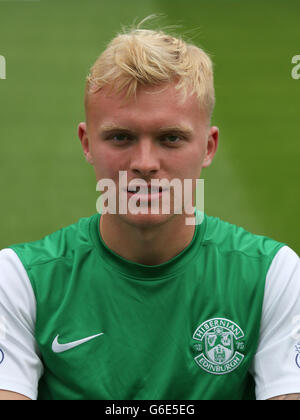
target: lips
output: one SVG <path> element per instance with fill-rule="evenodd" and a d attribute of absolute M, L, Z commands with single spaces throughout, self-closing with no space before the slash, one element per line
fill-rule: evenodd
<path fill-rule="evenodd" d="M 135 196 L 141 203 L 149 203 L 153 201 L 160 200 L 163 194 L 161 187 L 159 192 L 156 188 L 156 192 L 151 192 L 151 188 L 147 193 L 145 193 L 134 192 L 128 191 L 126 196 L 130 198 Z"/>
<path fill-rule="evenodd" d="M 163 188 L 161 187 L 157 187 L 153 186 L 151 189 L 151 186 L 148 186 L 148 194 L 154 194 L 163 192 Z M 128 193 L 134 193 L 138 194 L 140 192 L 141 188 L 142 187 L 138 186 L 135 188 L 131 186 L 132 187 L 128 187 L 127 190 Z"/>

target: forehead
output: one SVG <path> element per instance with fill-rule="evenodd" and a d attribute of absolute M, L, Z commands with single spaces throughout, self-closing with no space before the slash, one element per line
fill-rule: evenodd
<path fill-rule="evenodd" d="M 139 87 L 137 91 L 136 96 L 126 100 L 124 95 L 111 92 L 108 88 L 103 88 L 99 92 L 88 95 L 86 107 L 87 121 L 89 125 L 101 127 L 101 125 L 116 124 L 131 126 L 135 129 L 145 129 L 158 126 L 184 124 L 185 126 L 189 125 L 191 129 L 196 128 L 200 124 L 202 125 L 208 123 L 208 117 L 206 112 L 200 109 L 199 102 L 196 95 L 187 95 L 186 101 L 182 101 L 182 97 L 173 84 L 169 84 L 164 86 L 148 87 Z"/>

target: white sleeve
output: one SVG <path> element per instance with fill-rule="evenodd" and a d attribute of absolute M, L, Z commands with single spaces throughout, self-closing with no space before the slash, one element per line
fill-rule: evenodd
<path fill-rule="evenodd" d="M 15 392 L 26 396 L 33 400 L 37 399 L 38 382 L 43 372 L 43 367 L 36 341 L 34 337 L 36 310 L 36 302 L 32 287 L 26 271 L 20 260 L 14 251 L 10 249 L 5 249 L 0 252 L 0 389 Z"/>
<path fill-rule="evenodd" d="M 256 385 L 256 396 L 257 400 L 265 400 L 274 397 L 294 393 L 300 393 L 300 260 L 297 254 L 285 245 L 276 255 L 272 262 L 267 275 L 259 344 L 251 371 L 254 377 Z"/>

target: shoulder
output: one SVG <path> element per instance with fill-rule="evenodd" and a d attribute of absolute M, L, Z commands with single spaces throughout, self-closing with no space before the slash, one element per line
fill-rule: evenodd
<path fill-rule="evenodd" d="M 281 395 L 299 393 L 300 391 L 299 373 L 300 323 L 299 315 L 300 313 L 300 260 L 298 255 L 288 246 L 284 246 L 279 251 L 274 258 L 267 274 L 260 331 L 260 339 L 253 365 L 253 371 L 256 383 L 256 391 L 257 399 L 266 399 Z"/>
<path fill-rule="evenodd" d="M 14 308 L 13 313 L 17 314 L 18 309 L 22 308 L 26 304 L 30 310 L 31 318 L 34 319 L 34 311 L 35 301 L 27 274 L 20 260 L 16 254 L 12 249 L 4 249 L 0 251 L 0 291 L 1 299 L 0 308 L 6 305 L 8 307 Z M 19 314 L 23 315 L 22 309 Z"/>
<path fill-rule="evenodd" d="M 222 220 L 218 218 L 206 215 L 206 228 L 203 243 L 204 246 L 215 246 L 221 254 L 234 254 L 238 253 L 241 256 L 247 257 L 251 259 L 261 259 L 263 258 L 272 260 L 277 253 L 285 244 L 263 235 L 254 234 L 241 227 Z"/>
<path fill-rule="evenodd" d="M 31 399 L 37 399 L 38 382 L 43 372 L 43 366 L 40 357 L 40 353 L 34 336 L 35 332 L 36 314 L 36 300 L 27 273 L 15 252 L 11 249 L 4 249 L 0 251 L 0 330 L 1 352 L 0 389 L 14 392 L 26 396 Z"/>
<path fill-rule="evenodd" d="M 291 308 L 293 306 L 297 308 L 296 312 L 294 314 L 294 319 L 300 312 L 300 261 L 299 257 L 292 249 L 287 246 L 283 246 L 279 251 L 274 258 L 267 273 L 264 303 L 264 324 L 269 325 L 267 324 L 275 320 L 274 315 L 282 316 L 286 311 L 287 307 Z M 289 319 L 287 328 L 293 324 L 292 319 Z"/>
<path fill-rule="evenodd" d="M 9 248 L 14 251 L 19 258 L 26 269 L 38 265 L 47 263 L 61 259 L 71 258 L 76 249 L 84 247 L 92 247 L 90 236 L 90 224 L 96 221 L 98 214 L 91 217 L 81 218 L 78 222 L 63 228 L 52 233 L 37 241 L 11 245 Z"/>

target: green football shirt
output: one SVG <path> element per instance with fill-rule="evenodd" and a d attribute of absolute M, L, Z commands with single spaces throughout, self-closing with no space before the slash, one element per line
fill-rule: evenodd
<path fill-rule="evenodd" d="M 148 266 L 126 260 L 108 248 L 102 239 L 99 230 L 100 214 L 96 214 L 34 242 L 15 245 L 10 248 L 24 269 L 24 273 L 18 268 L 20 275 L 27 275 L 33 295 L 20 300 L 34 302 L 34 308 L 26 315 L 24 309 L 19 309 L 18 332 L 22 323 L 27 338 L 23 340 L 24 352 L 29 335 L 34 337 L 35 362 L 27 353 L 21 360 L 30 375 L 30 368 L 38 370 L 38 400 L 78 400 L 82 399 L 127 400 L 152 400 L 255 399 L 255 387 L 253 365 L 259 342 L 266 278 L 273 260 L 283 245 L 269 238 L 254 235 L 241 228 L 205 215 L 202 224 L 196 225 L 195 234 L 189 246 L 173 259 L 160 265 Z M 0 348 L 9 365 L 12 349 L 0 340 Z M 1 377 L 0 364 L 0 383 L 10 383 L 7 373 Z M 30 316 L 35 326 L 28 326 Z"/>

